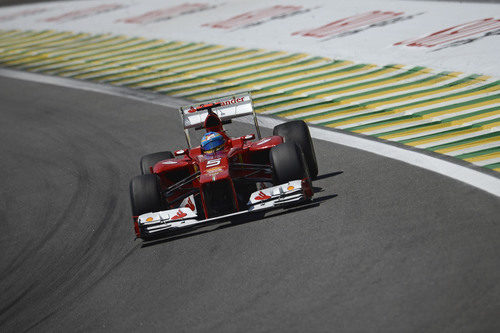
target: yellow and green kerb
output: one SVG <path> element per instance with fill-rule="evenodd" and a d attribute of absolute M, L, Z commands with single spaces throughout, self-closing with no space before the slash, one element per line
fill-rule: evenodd
<path fill-rule="evenodd" d="M 485 168 L 500 171 L 500 80 L 487 76 L 444 71 L 437 72 L 424 67 L 393 64 L 382 66 L 314 56 L 302 53 L 293 53 L 198 43 L 127 37 L 108 34 L 94 34 L 48 31 L 0 30 L 0 63 L 3 67 L 147 90 L 182 98 L 197 100 L 251 91 L 257 112 L 292 119 L 301 119 L 312 124 L 354 132 L 452 156 Z"/>

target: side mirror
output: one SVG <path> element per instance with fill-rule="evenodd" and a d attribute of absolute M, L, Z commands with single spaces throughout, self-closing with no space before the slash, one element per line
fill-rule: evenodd
<path fill-rule="evenodd" d="M 188 150 L 186 149 L 181 149 L 183 150 L 178 150 L 174 152 L 175 157 L 176 156 L 179 156 L 187 154 Z"/>
<path fill-rule="evenodd" d="M 255 139 L 255 134 L 248 134 L 250 135 L 243 136 L 240 138 L 244 141 L 247 141 Z"/>

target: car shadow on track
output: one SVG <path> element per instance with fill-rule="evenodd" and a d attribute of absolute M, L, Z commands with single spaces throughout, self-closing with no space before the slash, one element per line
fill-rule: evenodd
<path fill-rule="evenodd" d="M 334 172 L 327 173 L 325 174 L 319 175 L 313 180 L 320 180 L 332 177 L 339 175 L 343 173 L 343 171 L 336 171 Z"/>
<path fill-rule="evenodd" d="M 141 247 L 147 247 L 163 243 L 166 243 L 190 237 L 197 236 L 216 231 L 239 226 L 244 224 L 258 221 L 264 218 L 271 218 L 288 214 L 316 207 L 318 207 L 321 203 L 339 196 L 336 193 L 315 198 L 309 202 L 304 203 L 299 206 L 286 208 L 280 211 L 272 211 L 262 212 L 250 213 L 246 215 L 239 216 L 230 221 L 223 222 L 213 225 L 214 228 L 207 230 L 199 230 L 201 229 L 185 232 L 187 231 L 174 235 L 170 235 L 160 238 L 143 242 Z M 314 188 L 315 193 L 324 191 L 323 189 L 318 187 Z M 202 229 L 211 228 L 207 226 Z"/>

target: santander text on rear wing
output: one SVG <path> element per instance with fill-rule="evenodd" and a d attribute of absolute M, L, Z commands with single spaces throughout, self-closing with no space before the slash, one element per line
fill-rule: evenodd
<path fill-rule="evenodd" d="M 188 129 L 194 128 L 197 129 L 201 128 L 204 124 L 209 112 L 214 112 L 224 124 L 234 118 L 252 115 L 254 120 L 258 137 L 261 137 L 259 128 L 250 93 L 227 96 L 186 106 L 180 108 L 180 112 L 188 144 L 191 148 Z"/>

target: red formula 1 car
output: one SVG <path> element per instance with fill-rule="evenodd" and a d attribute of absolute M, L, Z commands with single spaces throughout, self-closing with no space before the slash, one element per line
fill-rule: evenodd
<path fill-rule="evenodd" d="M 134 177 L 130 184 L 131 203 L 136 236 L 147 240 L 166 233 L 202 227 L 214 222 L 230 220 L 237 215 L 283 207 L 293 206 L 310 200 L 313 195 L 311 179 L 317 176 L 318 169 L 313 145 L 307 125 L 302 121 L 292 121 L 275 126 L 272 137 L 261 138 L 256 115 L 254 111 L 250 94 L 243 94 L 180 108 L 188 148 L 177 151 L 173 154 L 168 151 L 151 154 L 142 157 L 141 162 L 142 175 Z M 223 128 L 224 124 L 230 123 L 232 118 L 252 115 L 258 139 L 252 134 L 239 137 L 229 137 Z M 201 146 L 192 147 L 189 129 L 206 130 Z"/>

